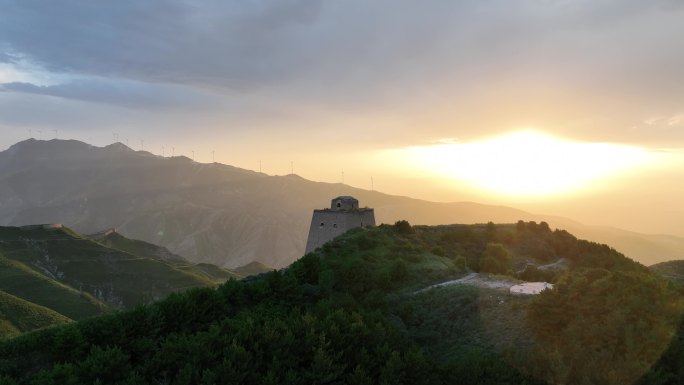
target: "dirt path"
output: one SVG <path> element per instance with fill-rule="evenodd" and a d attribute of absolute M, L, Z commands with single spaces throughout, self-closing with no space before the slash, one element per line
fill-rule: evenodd
<path fill-rule="evenodd" d="M 566 260 L 565 258 L 561 258 L 556 261 L 555 262 L 544 265 L 537 266 L 537 269 L 542 270 L 552 270 L 558 267 L 559 268 L 564 268 L 566 264 Z"/>
<path fill-rule="evenodd" d="M 471 273 L 463 277 L 455 280 L 452 280 L 429 286 L 423 289 L 417 291 L 414 293 L 420 293 L 432 289 L 440 287 L 458 284 L 475 286 L 479 287 L 495 289 L 504 289 L 508 290 L 513 286 L 519 283 L 519 282 L 512 279 L 498 278 L 500 279 L 493 278 L 476 273 Z"/>

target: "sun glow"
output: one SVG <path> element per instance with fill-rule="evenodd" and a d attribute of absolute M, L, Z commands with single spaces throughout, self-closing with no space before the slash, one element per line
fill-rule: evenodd
<path fill-rule="evenodd" d="M 411 163 L 422 171 L 448 177 L 464 182 L 481 190 L 496 194 L 529 197 L 557 195 L 586 188 L 608 177 L 617 175 L 649 163 L 652 159 L 652 154 L 638 147 L 604 143 L 587 143 L 570 141 L 553 137 L 534 131 L 522 131 L 482 141 L 461 143 L 457 142 L 448 142 L 427 146 L 410 147 L 402 151 L 401 158 Z"/>

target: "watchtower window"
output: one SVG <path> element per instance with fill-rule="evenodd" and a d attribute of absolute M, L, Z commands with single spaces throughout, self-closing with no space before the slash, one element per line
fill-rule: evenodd
<path fill-rule="evenodd" d="M 337 224 L 333 224 L 333 228 L 337 228 Z"/>
<path fill-rule="evenodd" d="M 338 209 L 339 208 L 341 207 L 341 203 L 339 202 L 338 201 L 336 205 Z"/>
<path fill-rule="evenodd" d="M 324 227 L 324 222 L 321 222 L 320 225 L 320 227 Z"/>

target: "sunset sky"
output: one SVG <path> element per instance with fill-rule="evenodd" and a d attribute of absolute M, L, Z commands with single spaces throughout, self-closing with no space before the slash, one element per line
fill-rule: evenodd
<path fill-rule="evenodd" d="M 76 139 L 100 146 L 118 140 L 157 154 L 194 156 L 200 162 L 218 161 L 246 168 L 280 175 L 289 173 L 292 160 L 295 173 L 309 179 L 347 184 L 375 190 L 431 200 L 505 204 L 535 212 L 562 215 L 590 224 L 602 224 L 641 231 L 684 234 L 684 47 L 684 2 L 673 0 L 463 0 L 404 0 L 162 1 L 0 0 L 0 150 L 28 137 Z"/>

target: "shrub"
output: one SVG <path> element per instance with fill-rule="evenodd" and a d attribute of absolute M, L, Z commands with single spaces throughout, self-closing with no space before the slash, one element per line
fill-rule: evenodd
<path fill-rule="evenodd" d="M 395 222 L 394 226 L 396 231 L 400 234 L 413 234 L 415 231 L 408 221 L 404 220 L 400 220 L 400 221 Z"/>

